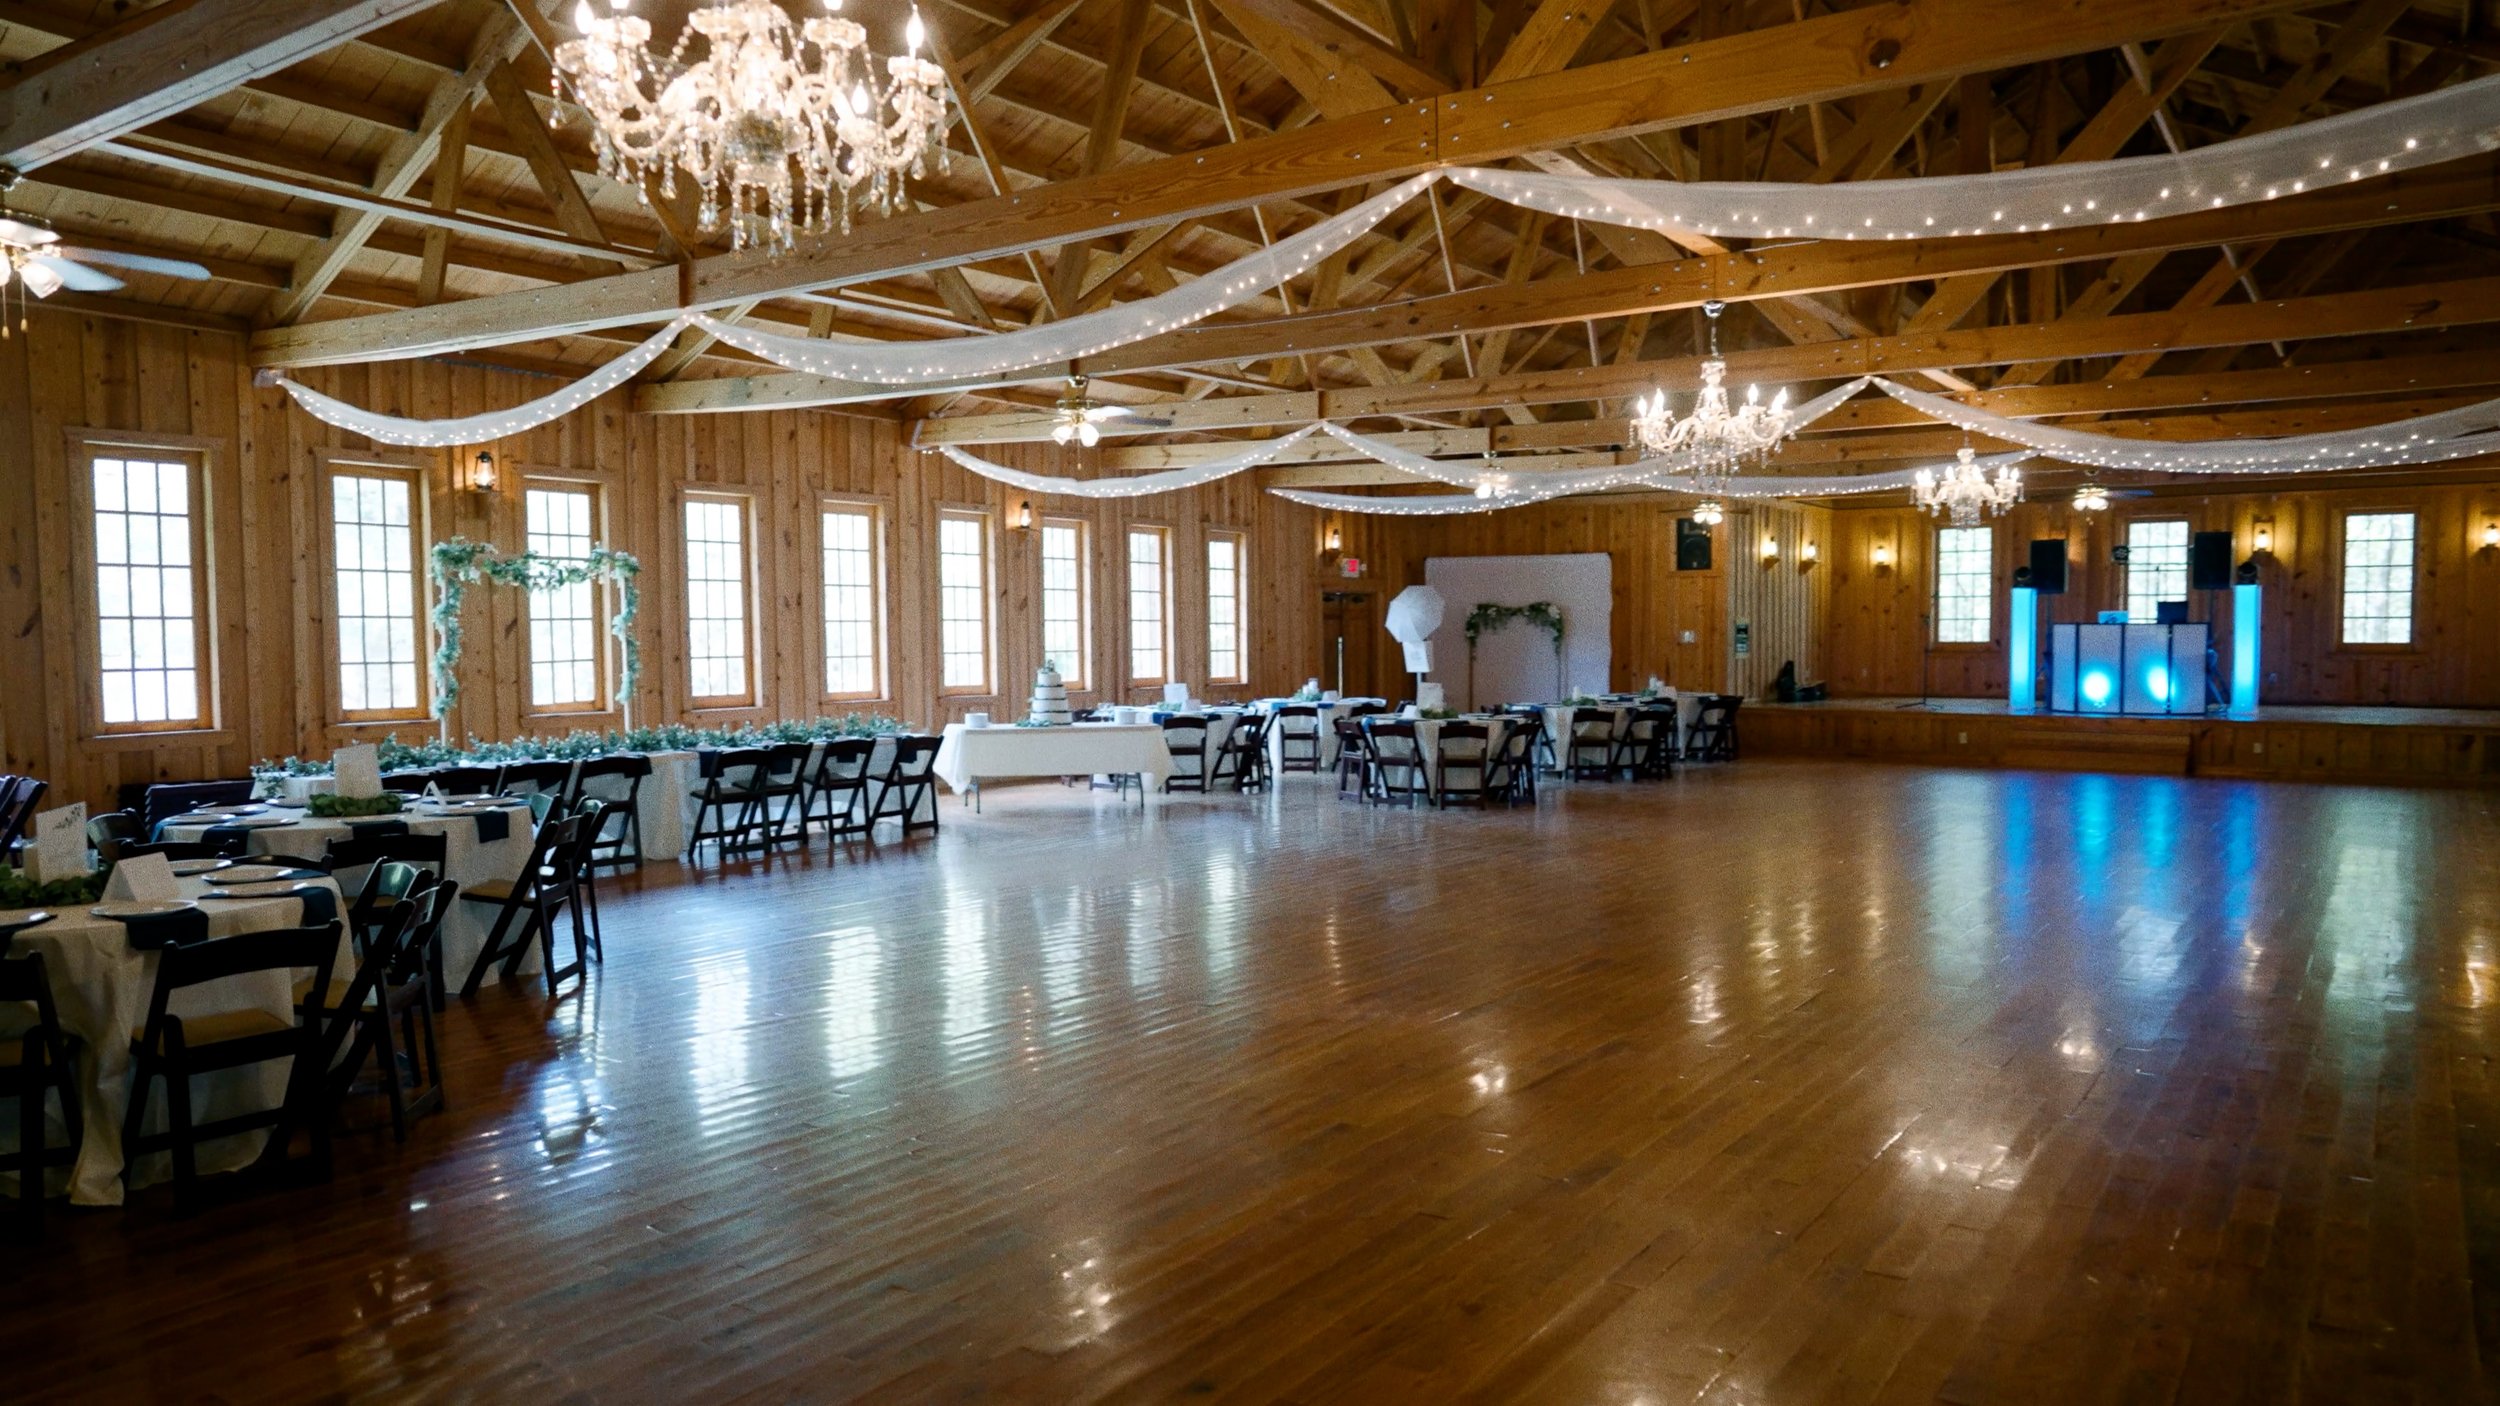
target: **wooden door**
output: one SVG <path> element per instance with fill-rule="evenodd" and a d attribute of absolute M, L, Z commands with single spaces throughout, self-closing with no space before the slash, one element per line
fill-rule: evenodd
<path fill-rule="evenodd" d="M 1382 631 L 1375 597 L 1367 591 L 1327 591 L 1323 593 L 1321 680 L 1323 689 L 1332 688 L 1348 695 L 1392 696 L 1380 688 L 1378 655 Z"/>

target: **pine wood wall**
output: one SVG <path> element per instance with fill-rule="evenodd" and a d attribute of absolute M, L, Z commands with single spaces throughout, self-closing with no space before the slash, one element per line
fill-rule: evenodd
<path fill-rule="evenodd" d="M 0 621 L 0 771 L 46 777 L 56 798 L 108 803 L 121 783 L 243 775 L 257 758 L 322 754 L 343 741 L 431 735 L 428 720 L 342 725 L 336 720 L 323 476 L 328 457 L 417 467 L 427 480 L 428 541 L 463 533 L 516 551 L 523 543 L 519 477 L 540 475 L 599 484 L 605 541 L 642 559 L 644 675 L 633 720 L 720 723 L 865 708 L 933 727 L 975 710 L 1020 717 L 1040 655 L 1038 533 L 1010 530 L 1019 504 L 1090 526 L 1093 681 L 1127 678 L 1125 534 L 1132 521 L 1171 528 L 1175 676 L 1218 698 L 1289 688 L 1317 667 L 1319 515 L 1264 493 L 1248 475 L 1187 493 L 1130 501 L 1049 500 L 1011 490 L 902 445 L 895 422 L 811 411 L 691 417 L 635 416 L 616 395 L 493 449 L 505 486 L 487 497 L 454 491 L 451 451 L 379 451 L 300 412 L 276 389 L 254 389 L 239 340 L 230 334 L 37 310 L 28 331 L 0 343 Z M 197 733 L 90 737 L 80 690 L 92 688 L 76 620 L 94 607 L 73 550 L 88 530 L 75 508 L 71 433 L 83 429 L 176 443 L 205 456 L 216 722 Z M 695 712 L 688 699 L 680 503 L 689 486 L 751 494 L 756 707 Z M 881 700 L 824 702 L 817 503 L 827 495 L 873 499 L 884 514 L 888 685 Z M 484 585 L 469 592 L 455 733 L 492 738 L 619 724 L 619 710 L 534 714 L 526 704 L 526 625 L 520 593 Z M 948 505 L 991 514 L 993 695 L 939 694 L 936 655 L 935 516 Z M 542 395 L 557 383 L 497 370 L 429 361 L 327 369 L 304 379 L 359 406 L 429 418 L 478 413 Z M 1205 539 L 1213 527 L 1246 532 L 1247 687 L 1207 689 Z M 1070 455 L 1045 445 L 996 455 L 1034 472 L 1071 473 Z M 1100 686 L 1077 695 L 1080 703 L 1141 692 Z"/>
<path fill-rule="evenodd" d="M 2235 564 L 2251 557 L 2258 519 L 2270 519 L 2273 551 L 2258 557 L 2265 598 L 2262 699 L 2275 704 L 2500 707 L 2500 550 L 2481 545 L 2485 525 L 2500 521 L 2500 484 L 2448 484 L 2120 499 L 2104 514 L 2077 513 L 2063 498 L 2023 503 L 1994 524 L 1996 575 L 2001 588 L 2036 537 L 2068 540 L 2069 588 L 2044 611 L 2046 621 L 2087 621 L 2125 604 L 2124 573 L 2110 558 L 2132 519 L 2187 520 L 2192 531 L 2231 530 Z M 1834 692 L 1857 695 L 1918 695 L 1924 614 L 1932 609 L 1935 521 L 1907 507 L 1836 510 L 1826 558 L 1832 592 L 1825 655 Z M 2408 647 L 2345 647 L 2339 643 L 2341 517 L 2355 511 L 2410 511 L 2417 514 L 2414 642 Z M 2006 595 L 1999 590 L 1991 644 L 1934 647 L 1927 662 L 1932 691 L 1939 696 L 2001 696 L 2005 688 Z M 2217 612 L 2215 644 L 2229 650 L 2229 598 L 2195 593 L 2194 618 Z M 1892 554 L 1888 569 L 1872 565 L 1879 542 Z"/>

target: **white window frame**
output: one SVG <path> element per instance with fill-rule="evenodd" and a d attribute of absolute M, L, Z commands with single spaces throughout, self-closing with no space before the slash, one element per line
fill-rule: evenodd
<path fill-rule="evenodd" d="M 214 598 L 211 586 L 209 474 L 211 452 L 202 444 L 167 439 L 90 437 L 71 433 L 78 568 L 86 605 L 79 629 L 88 702 L 86 724 L 94 738 L 214 731 L 217 727 Z M 108 686 L 104 664 L 108 623 L 102 608 L 105 549 L 101 540 L 96 475 L 99 461 L 132 461 L 179 465 L 184 470 L 186 549 L 190 603 L 191 677 L 190 711 L 186 716 L 149 720 L 106 721 Z M 145 617 L 125 614 L 114 619 L 172 621 L 180 617 L 161 614 Z M 112 671 L 139 673 L 136 668 Z M 162 552 L 156 569 L 163 569 Z"/>
<path fill-rule="evenodd" d="M 334 716 L 343 723 L 419 720 L 427 717 L 431 678 L 425 563 L 427 547 L 427 479 L 422 470 L 412 465 L 344 458 L 325 459 L 322 490 L 325 543 L 323 561 L 331 627 L 327 665 Z M 407 624 L 410 650 L 406 661 L 385 660 L 381 667 L 405 666 L 411 701 L 378 707 L 349 707 L 347 669 L 348 643 L 348 595 L 336 491 L 342 478 L 401 483 L 407 495 L 405 579 L 408 599 L 405 613 L 363 610 L 362 594 L 389 570 L 362 565 L 361 547 L 375 546 L 375 532 L 362 532 L 357 575 L 367 578 L 358 588 L 358 620 L 390 621 L 395 613 Z M 388 535 L 389 524 L 359 525 L 379 527 Z M 373 668 L 367 660 L 353 667 Z"/>
<path fill-rule="evenodd" d="M 753 707 L 756 700 L 757 645 L 755 598 L 755 525 L 752 498 L 745 493 L 692 488 L 682 493 L 678 524 L 679 547 L 684 559 L 683 581 L 686 592 L 680 617 L 686 640 L 687 683 L 691 705 L 697 708 Z M 717 571 L 722 558 L 715 543 L 709 551 L 700 550 L 693 536 L 697 506 L 724 506 L 733 512 L 739 535 L 734 551 L 726 559 L 736 562 L 735 590 L 729 593 L 740 611 L 733 634 L 738 644 L 742 689 L 704 694 L 699 688 L 703 680 L 698 657 L 725 658 L 729 655 L 698 656 L 697 620 L 727 620 L 727 616 L 696 616 L 700 587 L 732 584 L 729 577 L 697 575 L 698 570 Z"/>
<path fill-rule="evenodd" d="M 887 610 L 886 605 L 885 513 L 880 501 L 826 496 L 819 501 L 818 556 L 822 644 L 822 696 L 829 701 L 862 701 L 886 697 Z M 835 647 L 835 591 L 858 587 L 835 584 L 832 520 L 838 516 L 864 519 L 867 528 L 866 571 L 867 612 L 864 621 L 844 618 L 842 625 L 864 624 L 867 634 L 868 687 L 864 690 L 836 688 L 835 661 L 839 656 Z"/>
<path fill-rule="evenodd" d="M 591 683 L 588 700 L 548 701 L 539 696 L 539 681 L 542 601 L 554 593 L 530 592 L 525 603 L 529 676 L 526 709 L 533 714 L 595 713 L 607 710 L 610 684 L 608 620 L 613 613 L 605 584 L 594 581 L 562 589 L 581 592 L 588 609 L 585 617 L 564 616 L 543 623 L 580 631 L 587 644 Z M 547 476 L 525 476 L 522 482 L 521 521 L 524 548 L 537 551 L 540 535 L 530 526 L 529 511 L 531 494 L 578 495 L 587 498 L 584 538 L 585 551 L 598 545 L 603 534 L 605 497 L 600 483 Z M 567 666 L 584 661 L 562 660 Z"/>
<path fill-rule="evenodd" d="M 1055 663 L 1067 689 L 1081 691 L 1090 687 L 1091 604 L 1090 523 L 1080 518 L 1046 517 L 1040 521 L 1037 553 L 1041 575 L 1040 589 L 1041 647 L 1045 661 Z M 1056 586 L 1051 579 L 1053 534 L 1066 533 L 1074 539 L 1069 584 Z M 1053 643 L 1054 626 L 1073 636 L 1073 643 Z"/>
<path fill-rule="evenodd" d="M 995 692 L 995 652 L 993 636 L 993 539 L 991 516 L 985 509 L 940 508 L 935 532 L 939 633 L 939 679 L 941 696 L 986 696 Z M 951 648 L 949 643 L 968 639 L 977 644 L 978 679 L 961 679 L 950 673 L 956 662 L 974 655 L 972 650 Z M 949 523 L 970 525 L 977 549 L 972 553 L 950 552 L 947 545 Z M 950 568 L 959 573 L 969 560 L 977 573 L 975 580 L 950 579 Z M 978 613 L 968 616 L 961 613 L 967 606 Z M 970 630 L 968 636 L 956 627 Z"/>
<path fill-rule="evenodd" d="M 1249 677 L 1249 643 L 1246 601 L 1248 534 L 1240 530 L 1217 528 L 1207 533 L 1207 643 L 1209 680 L 1210 684 L 1245 685 Z M 1231 620 L 1227 624 L 1232 632 L 1231 667 L 1226 669 L 1220 661 L 1218 643 L 1218 604 L 1222 599 L 1230 602 Z M 1216 563 L 1219 545 L 1230 549 L 1231 566 L 1219 569 Z M 1219 594 L 1219 575 L 1229 577 L 1229 594 Z"/>
<path fill-rule="evenodd" d="M 2125 525 L 2128 553 L 2124 576 L 2124 606 L 2132 623 L 2155 623 L 2158 619 L 2158 603 L 2168 600 L 2184 601 L 2190 599 L 2192 525 L 2187 519 L 2161 518 L 2130 519 Z M 2138 528 L 2175 528 L 2179 539 L 2174 550 L 2167 544 L 2138 543 Z"/>
<path fill-rule="evenodd" d="M 2339 515 L 2339 552 L 2337 582 L 2338 644 L 2342 647 L 2404 649 L 2413 647 L 2420 544 L 2420 515 L 2412 510 L 2373 509 L 2346 511 Z M 2358 545 L 2370 550 L 2355 552 L 2354 524 L 2362 522 L 2391 524 L 2402 521 L 2403 536 L 2363 539 Z M 2401 611 L 2377 610 L 2357 617 L 2353 610 L 2355 603 L 2392 601 L 2401 603 Z M 2356 638 L 2355 624 L 2366 626 L 2361 633 L 2380 637 Z M 2389 550 L 2376 550 L 2383 543 Z"/>
<path fill-rule="evenodd" d="M 1994 594 L 1993 588 L 1995 532 L 1991 526 L 1966 527 L 1938 526 L 1934 540 L 1935 570 L 1932 628 L 1936 645 L 1986 645 L 1993 642 Z M 1975 600 L 1977 607 L 1975 616 L 1969 607 Z"/>
<path fill-rule="evenodd" d="M 1159 686 L 1172 681 L 1172 531 L 1166 526 L 1133 523 L 1126 528 L 1124 560 L 1129 640 L 1127 675 L 1131 686 Z M 1138 547 L 1143 541 L 1154 541 L 1157 555 L 1149 575 L 1141 577 Z M 1156 617 L 1141 630 L 1141 601 L 1152 600 Z M 1149 662 L 1145 650 L 1153 649 L 1152 669 L 1140 668 Z"/>

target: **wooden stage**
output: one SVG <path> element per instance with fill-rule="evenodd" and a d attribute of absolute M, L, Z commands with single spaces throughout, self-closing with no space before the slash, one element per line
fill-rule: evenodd
<path fill-rule="evenodd" d="M 2252 721 L 2231 721 L 2217 714 L 2199 718 L 2111 718 L 2042 713 L 2015 716 L 2003 699 L 1917 699 L 1876 697 L 1835 699 L 1813 704 L 1747 703 L 1739 717 L 1746 755 L 1798 755 L 1958 765 L 2379 784 L 2490 786 L 2500 784 L 2500 710 L 2268 706 Z"/>

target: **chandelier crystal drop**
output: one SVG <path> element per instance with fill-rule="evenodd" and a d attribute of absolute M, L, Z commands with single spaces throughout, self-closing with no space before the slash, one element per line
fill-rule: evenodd
<path fill-rule="evenodd" d="M 2022 498 L 2021 472 L 2009 464 L 1998 467 L 1992 481 L 1976 463 L 1974 449 L 1966 444 L 1957 452 L 1957 462 L 1947 468 L 1941 481 L 1933 469 L 1920 469 L 1913 482 L 1915 503 L 1933 516 L 1949 514 L 1953 527 L 1970 527 L 1981 523 L 1983 512 L 1990 516 L 2001 515 Z"/>
<path fill-rule="evenodd" d="M 1767 405 L 1762 402 L 1758 386 L 1748 386 L 1744 406 L 1733 407 L 1724 383 L 1727 369 L 1718 345 L 1718 325 L 1725 303 L 1714 299 L 1703 304 L 1709 327 L 1709 356 L 1701 366 L 1701 387 L 1691 413 L 1679 420 L 1669 408 L 1663 389 L 1638 400 L 1630 425 L 1643 453 L 1650 457 L 1682 456 L 1690 460 L 1692 474 L 1705 480 L 1722 481 L 1739 470 L 1747 458 L 1763 464 L 1792 432 L 1787 390 L 1780 389 Z"/>
<path fill-rule="evenodd" d="M 602 174 L 635 186 L 648 203 L 654 175 L 662 199 L 674 198 L 681 175 L 699 187 L 698 223 L 706 231 L 728 224 L 734 248 L 762 245 L 787 250 L 800 232 L 849 231 L 855 209 L 884 215 L 906 205 L 904 179 L 946 169 L 947 82 L 943 68 L 918 56 L 926 28 L 914 7 L 906 31 L 909 53 L 879 60 L 860 24 L 839 16 L 842 0 L 823 0 L 829 13 L 794 21 L 774 0 L 720 0 L 694 13 L 665 57 L 652 51 L 650 22 L 625 11 L 631 0 L 610 0 L 606 18 L 582 0 L 574 16 L 581 37 L 558 44 L 554 58 L 560 81 L 588 112 Z"/>

